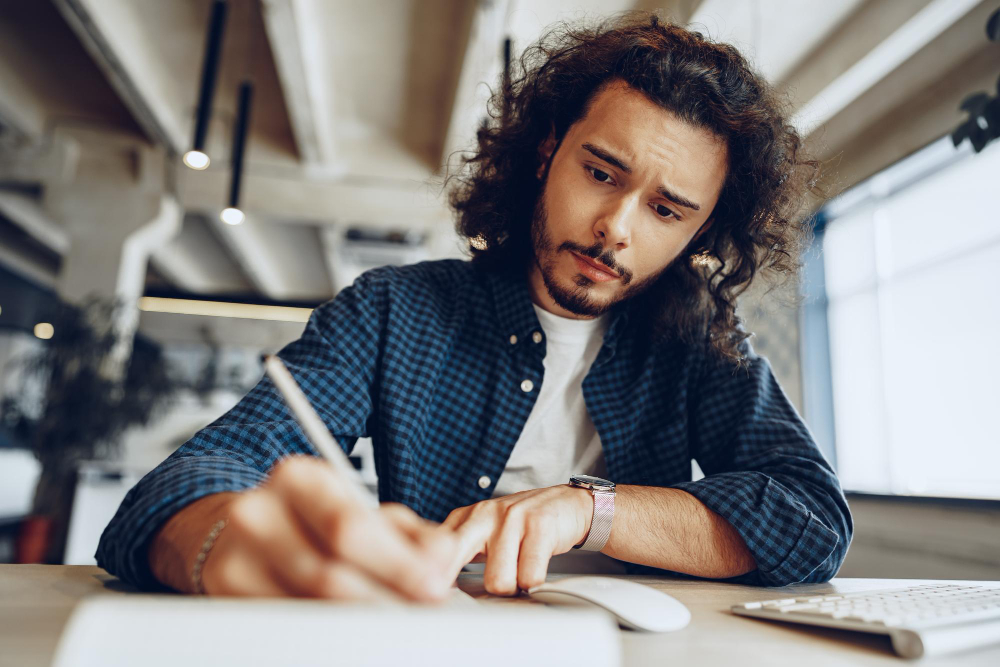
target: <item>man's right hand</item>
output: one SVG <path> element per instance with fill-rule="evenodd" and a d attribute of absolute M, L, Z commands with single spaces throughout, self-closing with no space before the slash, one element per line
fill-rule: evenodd
<path fill-rule="evenodd" d="M 453 582 L 448 570 L 457 549 L 457 539 L 449 532 L 421 518 L 403 504 L 388 503 L 374 509 L 355 496 L 353 487 L 327 461 L 311 456 L 292 456 L 277 463 L 262 486 L 242 493 L 226 494 L 225 505 L 195 502 L 170 519 L 151 544 L 150 561 L 154 574 L 163 582 L 178 589 L 177 573 L 171 574 L 159 555 L 182 553 L 188 579 L 194 558 L 212 524 L 228 514 L 228 523 L 209 553 L 202 569 L 202 586 L 209 595 L 322 597 L 349 600 L 407 599 L 417 601 L 443 600 Z M 190 582 L 180 590 L 191 590 Z M 198 515 L 183 516 L 190 511 Z"/>

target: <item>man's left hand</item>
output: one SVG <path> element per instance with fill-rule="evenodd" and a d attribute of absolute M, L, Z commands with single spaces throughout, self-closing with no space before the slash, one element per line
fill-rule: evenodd
<path fill-rule="evenodd" d="M 594 507 L 593 496 L 589 490 L 564 484 L 540 489 L 534 489 L 480 502 L 453 510 L 441 525 L 455 531 L 459 539 L 458 557 L 454 565 L 454 576 L 469 562 L 485 562 L 484 583 L 487 592 L 499 595 L 512 595 L 544 583 L 550 557 L 566 552 L 583 541 L 589 533 Z"/>

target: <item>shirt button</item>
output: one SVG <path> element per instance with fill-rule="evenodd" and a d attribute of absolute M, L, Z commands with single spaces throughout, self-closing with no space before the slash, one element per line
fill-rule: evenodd
<path fill-rule="evenodd" d="M 537 344 L 541 342 L 543 338 L 542 333 L 538 331 L 534 331 L 536 332 L 533 332 L 532 337 L 533 342 Z"/>
<path fill-rule="evenodd" d="M 509 342 L 513 345 L 517 343 L 517 336 L 512 334 L 509 338 Z"/>
<path fill-rule="evenodd" d="M 532 380 L 526 379 L 521 382 L 520 387 L 522 391 L 526 393 L 531 392 L 534 386 Z"/>
<path fill-rule="evenodd" d="M 478 484 L 480 488 L 485 489 L 489 487 L 491 483 L 491 480 L 489 476 L 483 475 L 478 480 Z"/>

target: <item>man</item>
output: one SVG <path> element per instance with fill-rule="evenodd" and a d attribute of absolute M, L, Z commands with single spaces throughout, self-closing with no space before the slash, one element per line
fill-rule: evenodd
<path fill-rule="evenodd" d="M 448 260 L 372 270 L 313 313 L 302 336 L 279 353 L 339 442 L 349 451 L 359 436 L 373 438 L 381 507 L 372 510 L 350 496 L 334 470 L 317 457 L 266 377 L 229 413 L 201 431 L 133 488 L 101 538 L 98 564 L 137 586 L 234 595 L 288 595 L 367 599 L 392 594 L 418 600 L 441 599 L 464 564 L 485 560 L 484 584 L 492 594 L 513 594 L 543 581 L 550 558 L 580 545 L 639 567 L 766 585 L 826 580 L 838 572 L 854 528 L 839 483 L 763 358 L 754 354 L 735 314 L 735 299 L 761 271 L 791 274 L 805 230 L 796 214 L 815 165 L 798 155 L 798 140 L 768 89 L 736 51 L 646 15 L 630 15 L 601 27 L 552 33 L 524 55 L 519 73 L 493 96 L 493 123 L 484 127 L 450 198 L 473 261 Z M 691 481 L 692 458 L 707 476 Z M 567 483 L 574 472 L 602 478 Z"/>

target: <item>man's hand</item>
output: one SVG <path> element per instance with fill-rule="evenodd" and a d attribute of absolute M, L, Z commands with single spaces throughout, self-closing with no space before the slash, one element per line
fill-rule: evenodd
<path fill-rule="evenodd" d="M 500 595 L 510 595 L 544 583 L 550 557 L 567 551 L 584 540 L 588 534 L 593 516 L 593 496 L 589 490 L 567 485 L 525 491 L 481 502 L 452 511 L 441 526 L 455 530 L 459 543 L 457 557 L 451 567 L 455 577 L 465 564 L 485 560 L 484 585 L 488 592 Z"/>
<path fill-rule="evenodd" d="M 451 570 L 457 549 L 456 536 L 421 518 L 402 504 L 384 504 L 378 509 L 371 508 L 348 492 L 347 482 L 325 461 L 311 456 L 294 456 L 277 463 L 262 487 L 235 495 L 229 507 L 229 521 L 204 563 L 202 581 L 207 594 L 261 596 L 300 596 L 360 600 L 392 598 L 432 601 L 443 599 L 454 580 Z"/>

